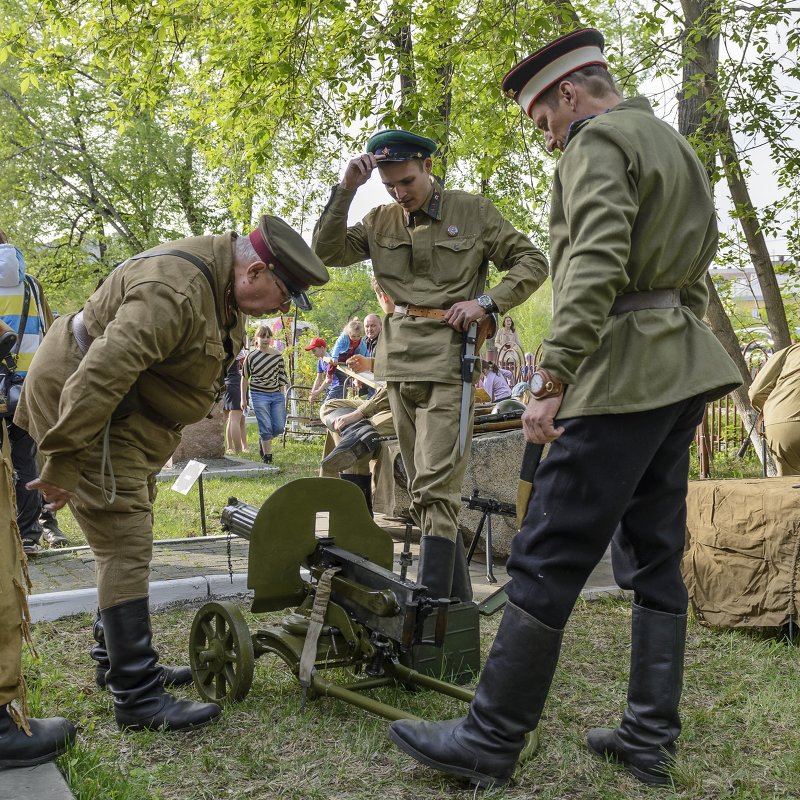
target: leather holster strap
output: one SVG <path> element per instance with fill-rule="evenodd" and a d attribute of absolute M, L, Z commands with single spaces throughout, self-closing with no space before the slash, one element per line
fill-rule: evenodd
<path fill-rule="evenodd" d="M 617 296 L 609 312 L 610 316 L 643 309 L 662 309 L 682 306 L 679 289 L 661 289 L 654 290 L 628 293 Z"/>
<path fill-rule="evenodd" d="M 421 307 L 413 305 L 406 306 L 396 305 L 394 311 L 395 314 L 405 316 L 422 317 L 439 320 L 444 320 L 447 309 Z"/>
<path fill-rule="evenodd" d="M 72 330 L 75 340 L 82 355 L 86 354 L 93 341 L 93 337 L 88 334 L 83 318 L 83 311 L 81 310 L 72 318 Z"/>

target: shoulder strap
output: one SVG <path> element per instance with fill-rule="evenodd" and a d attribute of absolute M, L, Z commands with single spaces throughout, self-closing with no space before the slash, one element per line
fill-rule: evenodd
<path fill-rule="evenodd" d="M 224 327 L 221 313 L 217 303 L 215 283 L 211 272 L 206 263 L 201 259 L 193 254 L 177 249 L 168 249 L 152 253 L 133 256 L 130 260 L 136 260 L 166 255 L 178 257 L 190 262 L 204 275 L 211 289 L 216 315 L 220 330 L 223 333 Z"/>
<path fill-rule="evenodd" d="M 17 360 L 21 347 L 29 313 L 31 290 L 27 279 L 23 281 L 24 287 L 23 304 L 20 319 L 20 324 L 17 333 L 17 341 L 14 349 L 6 358 L 3 362 L 11 375 L 15 375 Z"/>

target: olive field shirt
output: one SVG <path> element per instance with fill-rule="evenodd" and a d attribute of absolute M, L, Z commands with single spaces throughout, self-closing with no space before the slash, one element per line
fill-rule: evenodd
<path fill-rule="evenodd" d="M 708 300 L 705 275 L 718 243 L 716 216 L 706 172 L 689 144 L 672 127 L 656 118 L 647 100 L 636 96 L 597 116 L 573 122 L 554 176 L 550 224 L 550 254 L 553 285 L 553 316 L 550 334 L 543 344 L 542 365 L 567 386 L 558 417 L 635 412 L 662 407 L 698 394 L 709 400 L 723 395 L 742 383 L 738 370 L 703 319 Z M 640 310 L 608 316 L 617 294 L 678 288 L 683 305 L 677 308 Z"/>
<path fill-rule="evenodd" d="M 42 480 L 74 491 L 82 466 L 115 408 L 134 384 L 143 404 L 173 423 L 185 425 L 199 421 L 208 414 L 219 393 L 228 359 L 224 347 L 225 334 L 218 325 L 214 300 L 225 318 L 225 293 L 233 278 L 233 232 L 221 235 L 196 237 L 164 244 L 148 252 L 177 248 L 195 255 L 207 264 L 215 283 L 215 299 L 206 278 L 196 266 L 184 259 L 170 255 L 128 260 L 113 271 L 87 301 L 83 311 L 86 330 L 94 340 L 86 354 L 72 366 L 48 415 L 58 421 L 49 429 L 37 416 L 36 406 L 51 396 L 52 374 L 59 372 L 48 363 L 48 345 L 53 337 L 72 337 L 71 317 L 59 319 L 44 340 L 32 364 L 24 392 L 33 394 L 29 404 L 22 403 L 16 421 L 33 435 L 44 458 Z M 244 317 L 241 313 L 230 331 L 233 354 L 240 352 L 244 338 Z"/>
<path fill-rule="evenodd" d="M 540 250 L 503 218 L 488 198 L 464 192 L 444 190 L 435 183 L 428 207 L 408 216 L 397 202 L 380 206 L 368 212 L 361 223 L 347 227 L 347 213 L 355 192 L 337 185 L 314 230 L 313 249 L 328 267 L 343 267 L 370 258 L 377 281 L 395 304 L 447 309 L 457 302 L 475 299 L 483 290 L 489 259 L 505 274 L 501 281 L 487 292 L 502 313 L 526 300 L 547 277 L 547 262 Z M 462 334 L 438 320 L 396 314 L 387 316 L 378 344 L 374 371 L 377 379 L 393 381 L 430 381 L 459 384 Z"/>
<path fill-rule="evenodd" d="M 749 391 L 749 396 L 755 409 L 763 412 L 766 425 L 800 420 L 800 344 L 794 344 L 772 355 L 755 377 Z"/>

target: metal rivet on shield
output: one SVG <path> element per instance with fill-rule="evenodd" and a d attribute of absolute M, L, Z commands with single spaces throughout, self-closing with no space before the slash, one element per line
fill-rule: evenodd
<path fill-rule="evenodd" d="M 447 232 L 449 236 L 456 236 L 459 232 L 459 231 L 458 227 L 452 225 L 448 227 Z"/>

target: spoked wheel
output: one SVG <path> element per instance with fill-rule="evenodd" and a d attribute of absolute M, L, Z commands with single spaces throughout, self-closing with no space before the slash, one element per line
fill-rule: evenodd
<path fill-rule="evenodd" d="M 241 610 L 231 602 L 221 601 L 208 603 L 201 607 L 195 616 L 190 633 L 189 655 L 191 670 L 197 690 L 205 701 L 221 704 L 242 699 L 248 694 L 252 683 L 254 668 L 254 652 L 249 630 Z"/>

